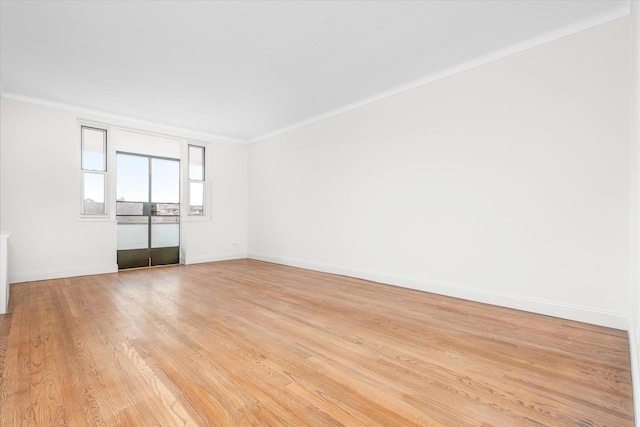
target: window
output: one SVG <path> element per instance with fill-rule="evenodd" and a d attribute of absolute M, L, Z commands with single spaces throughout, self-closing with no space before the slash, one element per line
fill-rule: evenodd
<path fill-rule="evenodd" d="M 106 196 L 107 172 L 107 130 L 88 126 L 81 126 L 81 162 L 82 184 L 82 215 L 92 216 L 101 215 L 107 215 Z"/>
<path fill-rule="evenodd" d="M 189 166 L 188 170 L 189 186 L 189 215 L 200 216 L 205 215 L 204 209 L 205 203 L 205 148 L 201 146 L 189 145 L 188 148 L 188 158 Z"/>

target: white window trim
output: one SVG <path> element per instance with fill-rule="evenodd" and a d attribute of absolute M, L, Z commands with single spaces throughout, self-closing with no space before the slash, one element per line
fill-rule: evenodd
<path fill-rule="evenodd" d="M 182 160 L 184 163 L 183 171 L 182 204 L 183 208 L 181 208 L 182 214 L 180 219 L 184 222 L 201 222 L 210 220 L 212 206 L 211 199 L 211 195 L 209 191 L 212 171 L 211 152 L 211 144 L 207 142 L 195 140 L 183 140 L 182 153 Z M 189 186 L 190 182 L 189 177 L 189 145 L 204 147 L 204 196 L 203 203 L 204 215 L 189 215 Z"/>
<path fill-rule="evenodd" d="M 113 205 L 111 198 L 114 185 L 113 179 L 116 175 L 112 173 L 115 159 L 113 150 L 114 146 L 112 139 L 112 127 L 104 123 L 82 120 L 78 120 L 77 131 L 77 158 L 76 162 L 77 166 L 77 179 L 78 221 L 97 222 L 110 222 L 115 221 L 113 214 Z M 82 167 L 82 127 L 89 127 L 104 130 L 106 131 L 106 172 L 101 172 L 105 177 L 105 191 L 104 195 L 105 201 L 105 214 L 83 214 L 84 180 L 83 181 L 85 171 Z"/>

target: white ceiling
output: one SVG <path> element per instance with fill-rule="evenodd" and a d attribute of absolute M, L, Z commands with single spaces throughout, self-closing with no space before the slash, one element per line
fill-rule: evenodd
<path fill-rule="evenodd" d="M 0 77 L 2 96 L 53 102 L 243 141 L 254 140 L 300 125 L 440 77 L 628 14 L 631 2 L 610 0 L 528 1 L 239 1 L 231 2 L 181 1 L 1 1 Z"/>

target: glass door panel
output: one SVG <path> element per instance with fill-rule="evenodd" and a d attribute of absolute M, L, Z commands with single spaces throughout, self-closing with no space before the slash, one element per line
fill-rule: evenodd
<path fill-rule="evenodd" d="M 140 202 L 125 202 L 121 201 L 116 204 L 116 215 L 119 216 L 133 215 L 137 216 L 140 215 L 144 215 L 144 203 Z"/>
<path fill-rule="evenodd" d="M 116 211 L 118 227 L 118 265 L 119 269 L 179 263 L 180 221 L 179 161 L 146 156 L 117 153 L 117 192 Z"/>
<path fill-rule="evenodd" d="M 117 153 L 117 193 L 116 197 L 117 201 L 138 202 L 149 202 L 149 158 L 146 156 L 133 155 Z"/>
<path fill-rule="evenodd" d="M 152 230 L 151 235 L 152 236 L 151 243 L 152 248 L 172 247 L 179 246 L 179 239 L 180 233 L 178 217 L 156 217 L 152 217 L 151 230 Z"/>
<path fill-rule="evenodd" d="M 153 205 L 156 211 L 155 215 L 164 216 L 180 216 L 180 207 L 179 203 L 158 203 Z"/>
<path fill-rule="evenodd" d="M 117 237 L 118 235 L 117 248 L 118 250 L 139 249 L 147 249 L 149 246 L 149 217 L 141 216 L 119 216 L 118 218 Z"/>
<path fill-rule="evenodd" d="M 180 173 L 179 162 L 174 160 L 151 158 L 151 165 L 152 174 L 151 183 L 151 202 L 162 203 L 179 203 L 180 199 L 179 183 L 180 183 L 179 177 Z"/>

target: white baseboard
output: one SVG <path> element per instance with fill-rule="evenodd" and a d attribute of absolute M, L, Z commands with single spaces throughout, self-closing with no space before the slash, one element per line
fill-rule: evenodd
<path fill-rule="evenodd" d="M 640 427 L 640 325 L 638 325 L 630 318 L 628 328 L 628 333 L 630 353 L 632 378 L 634 405 L 634 409 L 636 425 Z"/>
<path fill-rule="evenodd" d="M 99 266 L 76 269 L 47 270 L 24 273 L 14 273 L 9 275 L 9 283 L 16 283 L 64 278 L 91 275 L 113 273 L 118 271 L 117 263 L 113 265 L 105 266 Z"/>
<path fill-rule="evenodd" d="M 629 327 L 627 315 L 580 306 L 498 292 L 480 290 L 454 284 L 421 280 L 403 276 L 380 273 L 372 271 L 352 269 L 303 261 L 294 259 L 268 256 L 250 253 L 246 257 L 253 259 L 307 269 L 363 279 L 390 285 L 398 286 L 453 297 L 515 309 L 571 320 L 624 330 Z"/>
<path fill-rule="evenodd" d="M 221 254 L 201 256 L 192 257 L 186 256 L 180 261 L 185 265 L 211 262 L 231 260 L 240 259 L 247 259 L 247 253 L 231 253 L 229 254 Z"/>

